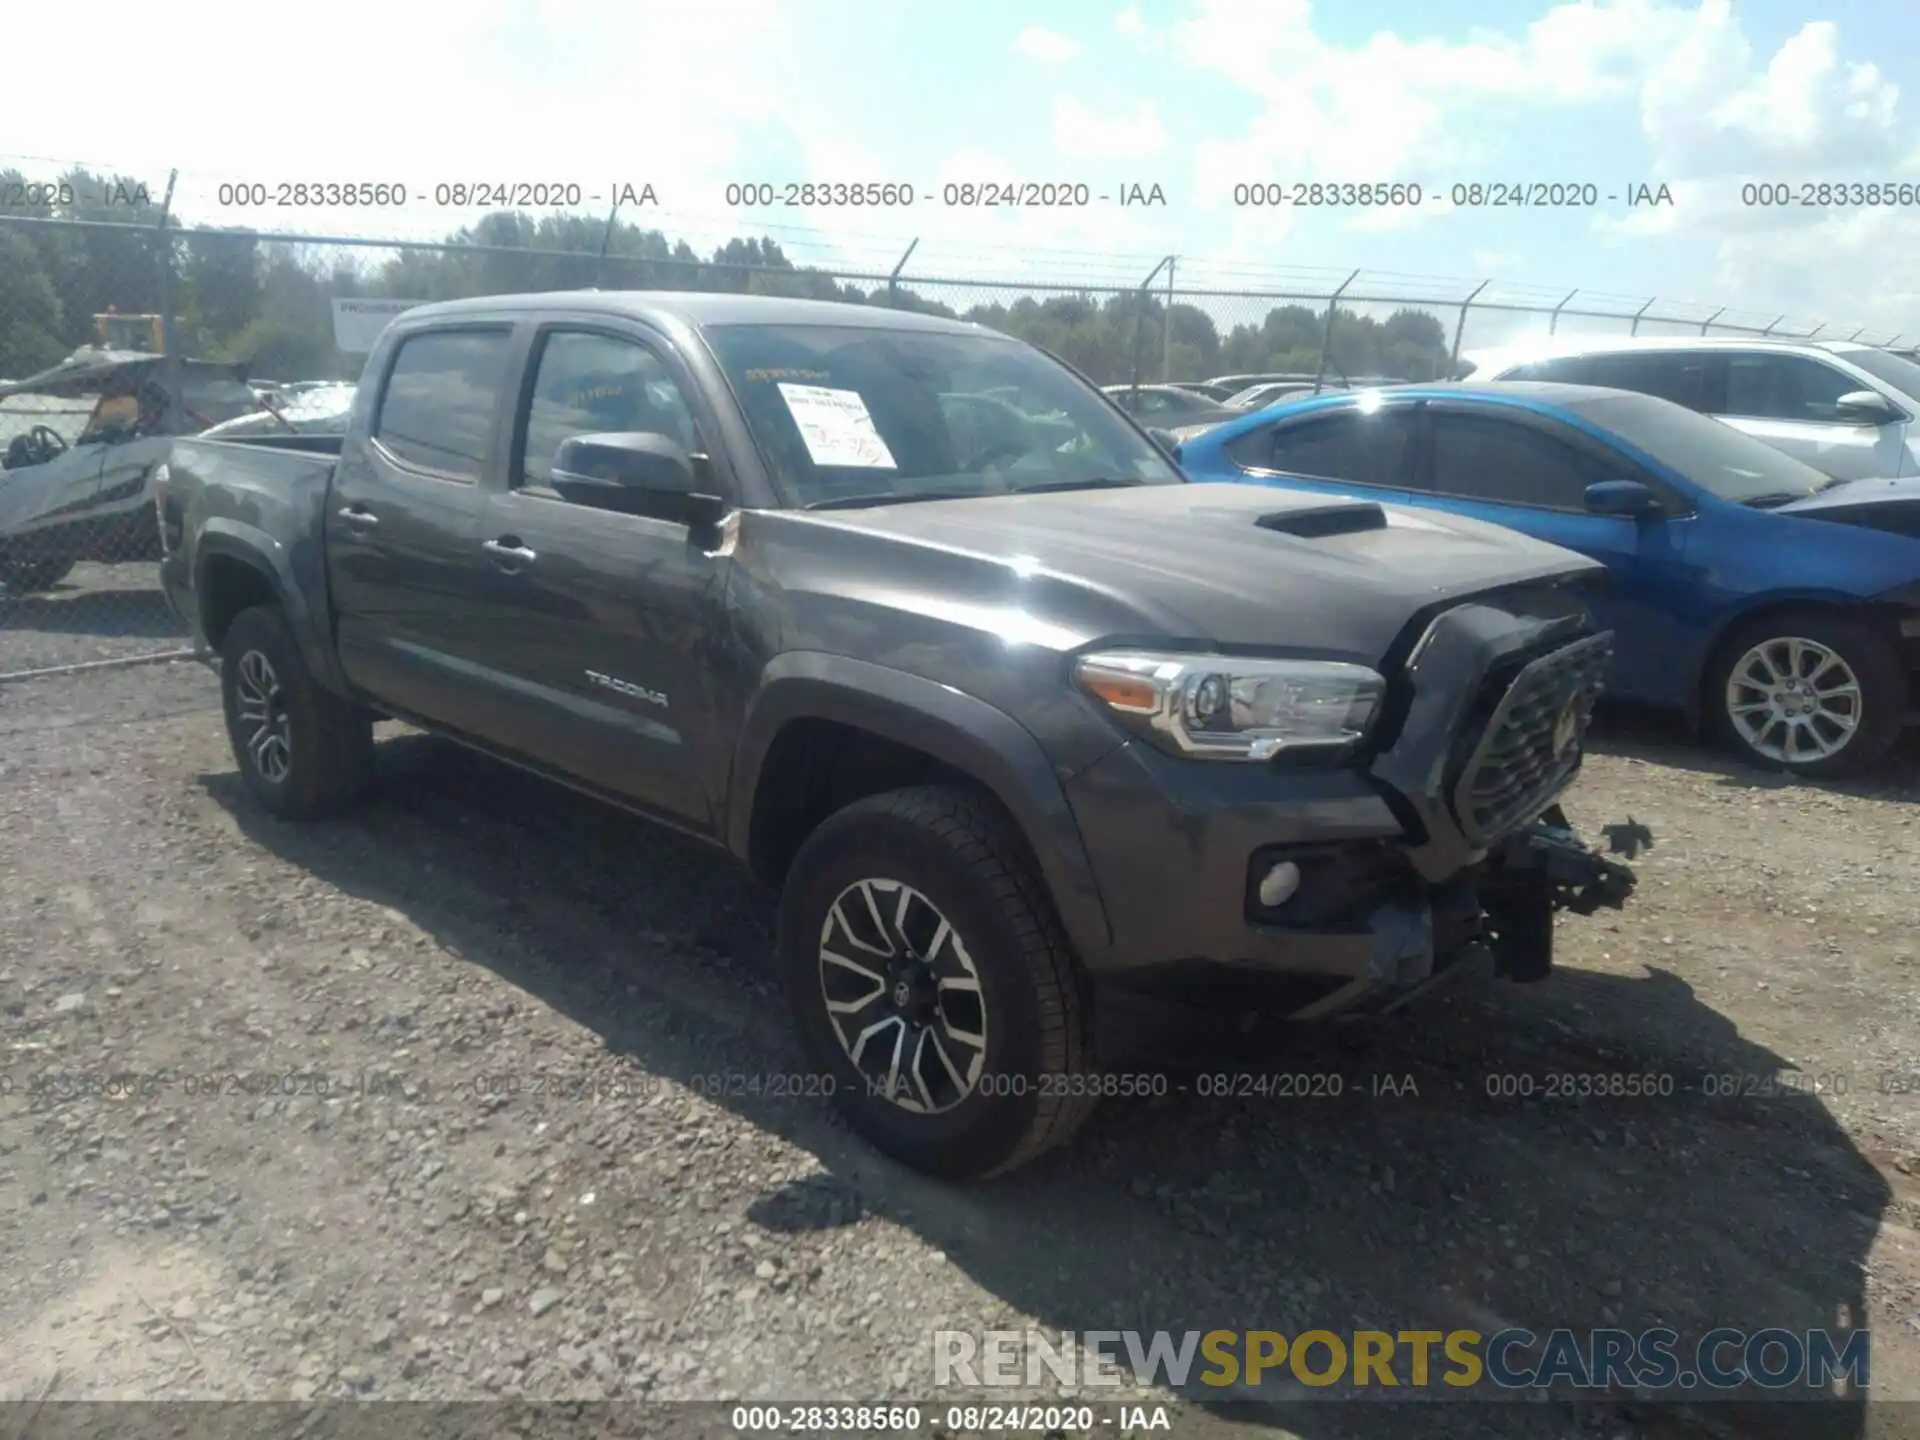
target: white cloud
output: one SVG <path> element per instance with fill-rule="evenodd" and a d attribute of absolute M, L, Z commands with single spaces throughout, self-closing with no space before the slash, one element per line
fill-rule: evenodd
<path fill-rule="evenodd" d="M 1416 40 L 1382 32 L 1352 46 L 1330 43 L 1316 30 L 1309 0 L 1201 0 L 1164 41 L 1171 56 L 1260 102 L 1260 112 L 1237 133 L 1200 142 L 1194 152 L 1196 198 L 1226 208 L 1234 183 L 1255 180 L 1442 180 L 1504 162 L 1531 122 L 1591 114 L 1595 127 L 1617 128 L 1621 112 L 1639 118 L 1639 155 L 1631 142 L 1589 153 L 1584 165 L 1622 169 L 1613 187 L 1638 174 L 1673 187 L 1675 206 L 1597 215 L 1594 229 L 1637 244 L 1673 243 L 1660 237 L 1719 237 L 1719 277 L 1701 276 L 1701 286 L 1774 286 L 1761 305 L 1819 302 L 1850 314 L 1907 303 L 1920 287 L 1920 249 L 1911 244 L 1913 209 L 1859 215 L 1804 207 L 1755 208 L 1741 205 L 1741 184 L 1750 181 L 1920 178 L 1920 126 L 1901 112 L 1898 86 L 1873 64 L 1846 58 L 1839 28 L 1828 20 L 1805 24 L 1769 54 L 1756 54 L 1728 0 L 1682 5 L 1649 0 L 1559 4 L 1516 32 L 1476 30 L 1463 41 Z M 1249 233 L 1274 230 L 1273 217 L 1233 213 L 1222 249 L 1237 252 Z M 1344 218 L 1349 230 L 1389 229 L 1414 218 L 1360 211 Z M 1770 259 L 1765 246 L 1790 230 L 1809 237 Z M 1451 207 L 1428 202 L 1416 214 L 1423 225 L 1440 222 Z M 1833 264 L 1836 254 L 1853 254 L 1864 271 Z"/>
<path fill-rule="evenodd" d="M 1134 43 L 1145 42 L 1149 37 L 1149 27 L 1137 5 L 1128 4 L 1116 14 L 1114 22 L 1115 31 L 1121 38 Z"/>
<path fill-rule="evenodd" d="M 733 233 L 720 204 L 725 180 L 766 178 L 752 172 L 749 138 L 769 128 L 802 131 L 825 102 L 818 77 L 799 73 L 790 22 L 777 0 L 740 0 L 725 6 L 653 7 L 612 0 L 471 0 L 454 26 L 426 8 L 383 0 L 337 0 L 308 27 L 275 22 L 249 0 L 202 0 L 189 27 L 163 8 L 114 7 L 115 40 L 155 75 L 181 77 L 162 105 L 138 107 L 138 123 L 124 105 L 76 102 L 72 74 L 41 66 L 18 67 L 8 76 L 6 146 L 27 154 L 96 161 L 152 177 L 156 197 L 171 165 L 182 170 L 176 206 L 186 219 L 348 233 L 439 234 L 465 216 L 420 205 L 440 181 L 568 181 L 604 195 L 613 180 L 653 183 L 663 212 L 713 213 L 719 233 Z M 214 211 L 218 185 L 230 181 L 386 181 L 406 184 L 411 202 L 403 211 Z M 8 17 L 9 43 L 30 54 L 75 53 L 74 20 L 58 6 L 34 5 Z M 245 48 L 208 52 L 209 36 L 225 36 Z M 635 88 L 635 57 L 648 57 L 644 88 Z M 285 123 L 255 124 L 248 116 L 281 116 Z M 372 97 L 403 96 L 399 110 Z"/>
<path fill-rule="evenodd" d="M 1143 101 L 1128 113 L 1115 116 L 1099 116 L 1079 100 L 1063 95 L 1055 100 L 1053 119 L 1053 142 L 1055 150 L 1064 158 L 1079 160 L 1132 160 L 1162 155 L 1169 147 L 1169 137 L 1153 105 Z"/>
<path fill-rule="evenodd" d="M 1080 42 L 1047 27 L 1035 25 L 1022 29 L 1012 43 L 1011 50 L 1015 54 L 1047 64 L 1064 64 L 1076 58 L 1081 52 Z"/>

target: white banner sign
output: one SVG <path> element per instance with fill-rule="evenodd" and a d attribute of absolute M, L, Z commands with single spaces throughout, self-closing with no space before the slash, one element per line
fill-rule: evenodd
<path fill-rule="evenodd" d="M 371 350 L 379 336 L 396 316 L 426 302 L 410 300 L 365 299 L 335 299 L 331 300 L 335 345 L 346 353 L 365 354 Z"/>

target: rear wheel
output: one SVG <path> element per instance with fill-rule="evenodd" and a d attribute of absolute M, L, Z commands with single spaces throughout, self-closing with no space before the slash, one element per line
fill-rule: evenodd
<path fill-rule="evenodd" d="M 231 622 L 221 646 L 221 686 L 230 742 L 245 788 L 264 808 L 285 819 L 311 819 L 339 811 L 357 800 L 370 783 L 373 770 L 372 717 L 322 688 L 311 675 L 282 613 L 271 605 L 245 609 Z"/>
<path fill-rule="evenodd" d="M 1764 618 L 1737 631 L 1724 642 L 1709 680 L 1708 699 L 1721 738 L 1743 758 L 1760 765 L 1819 779 L 1856 774 L 1877 763 L 1900 737 L 1909 684 L 1893 642 L 1861 618 L 1807 611 Z"/>
<path fill-rule="evenodd" d="M 827 819 L 801 846 L 782 895 L 779 949 L 786 994 L 805 1050 L 851 1124 L 876 1147 L 915 1168 L 951 1178 L 977 1178 L 1014 1168 L 1068 1138 L 1092 1111 L 1090 1011 L 1084 981 L 1040 880 L 1006 820 L 989 802 L 953 786 L 907 788 L 861 800 Z"/>

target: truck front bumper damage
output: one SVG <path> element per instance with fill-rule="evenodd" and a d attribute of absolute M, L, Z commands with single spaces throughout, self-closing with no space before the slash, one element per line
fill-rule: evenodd
<path fill-rule="evenodd" d="M 1463 979 L 1492 976 L 1524 984 L 1545 979 L 1553 964 L 1553 915 L 1563 910 L 1582 916 L 1623 907 L 1637 884 L 1633 869 L 1583 843 L 1557 808 L 1504 842 L 1481 865 L 1440 887 L 1411 883 L 1379 902 L 1362 921 L 1373 943 L 1366 967 L 1345 984 L 1291 1011 L 1291 1018 L 1306 1019 L 1342 1014 L 1383 1013 L 1406 1006 L 1439 985 Z M 1607 829 L 1613 851 L 1631 856 L 1654 843 L 1650 831 L 1630 821 Z"/>

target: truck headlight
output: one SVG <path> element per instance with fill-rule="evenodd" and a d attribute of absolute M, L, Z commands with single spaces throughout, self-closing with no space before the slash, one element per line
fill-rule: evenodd
<path fill-rule="evenodd" d="M 1376 717 L 1385 686 L 1381 676 L 1366 666 L 1337 662 L 1122 650 L 1088 654 L 1075 662 L 1076 683 L 1145 737 L 1176 753 L 1202 758 L 1264 762 L 1284 750 L 1351 746 L 1363 738 Z"/>

